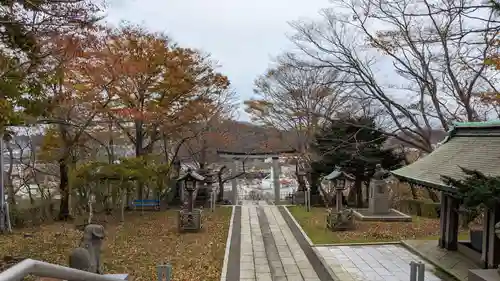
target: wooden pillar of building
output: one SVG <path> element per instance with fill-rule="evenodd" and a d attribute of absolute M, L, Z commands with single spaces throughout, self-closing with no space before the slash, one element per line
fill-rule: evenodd
<path fill-rule="evenodd" d="M 446 234 L 445 229 L 446 231 L 447 217 L 447 212 L 448 210 L 447 205 L 448 201 L 446 200 L 446 196 L 443 191 L 442 193 L 441 191 L 440 211 L 440 230 L 439 247 L 444 248 L 445 248 Z"/>
<path fill-rule="evenodd" d="M 439 243 L 440 247 L 444 248 L 448 250 L 457 250 L 458 246 L 458 235 L 459 217 L 458 215 L 459 201 L 454 197 L 444 193 L 442 193 L 441 200 L 440 222 L 441 230 L 441 235 Z"/>
<path fill-rule="evenodd" d="M 495 231 L 495 224 L 500 221 L 500 205 L 497 205 L 494 209 L 488 210 L 485 214 L 483 222 L 483 237 L 482 254 L 481 259 L 484 268 L 496 268 L 500 263 L 500 239 L 496 236 Z"/>

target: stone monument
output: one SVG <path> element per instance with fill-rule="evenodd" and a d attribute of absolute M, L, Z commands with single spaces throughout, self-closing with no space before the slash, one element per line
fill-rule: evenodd
<path fill-rule="evenodd" d="M 102 242 L 105 236 L 104 227 L 101 225 L 94 224 L 90 224 L 85 227 L 82 239 L 80 246 L 72 251 L 69 258 L 69 266 L 73 268 L 94 273 L 101 274 L 103 273 L 102 269 L 100 256 L 102 247 Z"/>
<path fill-rule="evenodd" d="M 377 164 L 375 173 L 369 187 L 369 212 L 373 214 L 388 214 L 390 210 L 389 193 L 386 184 L 387 184 L 385 180 L 388 176 L 388 172 L 382 168 L 381 164 Z"/>
<path fill-rule="evenodd" d="M 358 209 L 354 210 L 354 214 L 358 220 L 365 221 L 406 221 L 411 221 L 412 217 L 390 207 L 390 195 L 386 179 L 391 175 L 388 171 L 382 168 L 381 164 L 376 164 L 375 172 L 369 186 L 369 204 L 368 209 Z"/>

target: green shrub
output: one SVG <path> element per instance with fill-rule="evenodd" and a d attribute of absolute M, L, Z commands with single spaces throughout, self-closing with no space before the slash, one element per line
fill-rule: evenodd
<path fill-rule="evenodd" d="M 437 218 L 439 217 L 440 207 L 441 206 L 440 202 L 427 201 L 423 201 L 421 207 L 421 216 L 429 218 Z"/>
<path fill-rule="evenodd" d="M 400 211 L 408 214 L 413 215 L 431 218 L 438 218 L 440 207 L 440 203 L 427 200 L 404 199 L 400 201 Z"/>
<path fill-rule="evenodd" d="M 48 221 L 53 221 L 57 213 L 57 204 L 53 203 L 44 203 L 46 204 L 41 204 L 29 206 L 30 207 L 11 209 L 10 212 L 10 218 L 12 226 L 18 228 L 30 226 L 36 226 Z"/>

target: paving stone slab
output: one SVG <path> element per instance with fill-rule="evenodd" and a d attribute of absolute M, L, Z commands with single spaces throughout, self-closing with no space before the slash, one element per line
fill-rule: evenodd
<path fill-rule="evenodd" d="M 254 204 L 248 204 L 244 203 L 240 208 L 240 215 L 239 220 L 240 224 L 238 237 L 239 241 L 238 278 L 232 279 L 231 280 L 250 281 L 332 281 L 331 277 L 327 279 L 319 278 L 303 247 L 298 241 L 295 235 L 290 228 L 288 221 L 285 220 L 282 213 L 278 207 L 261 202 Z M 225 280 L 230 281 L 229 276 Z M 308 252 L 312 252 L 311 248 Z"/>
<path fill-rule="evenodd" d="M 434 274 L 435 268 L 418 256 L 413 254 L 403 247 L 392 244 L 390 245 L 379 245 L 375 246 L 371 245 L 361 246 L 340 246 L 316 247 L 317 252 L 323 257 L 330 269 L 340 280 L 357 281 L 409 281 L 409 263 L 412 261 L 424 263 L 426 268 L 425 281 L 451 280 L 449 279 L 442 279 Z"/>

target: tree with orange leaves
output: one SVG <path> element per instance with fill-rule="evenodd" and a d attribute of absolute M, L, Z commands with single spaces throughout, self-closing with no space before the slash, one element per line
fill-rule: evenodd
<path fill-rule="evenodd" d="M 106 37 L 106 46 L 103 51 L 103 55 L 113 64 L 114 72 L 109 74 L 117 78 L 107 91 L 112 99 L 107 115 L 115 121 L 117 126 L 128 138 L 135 148 L 135 155 L 140 158 L 152 153 L 155 143 L 161 138 L 167 136 L 174 137 L 186 127 L 196 125 L 220 111 L 221 97 L 226 97 L 229 90 L 229 82 L 226 76 L 220 74 L 215 71 L 214 65 L 208 56 L 194 50 L 179 47 L 169 38 L 162 34 L 149 32 L 137 26 L 124 26 L 119 29 L 110 30 Z M 142 188 L 139 188 L 138 198 L 142 198 Z"/>
<path fill-rule="evenodd" d="M 64 220 L 70 218 L 70 182 L 69 175 L 71 167 L 75 165 L 81 153 L 81 143 L 88 135 L 87 129 L 98 120 L 97 116 L 101 115 L 112 100 L 107 90 L 114 80 L 109 71 L 113 68 L 102 54 L 103 42 L 95 30 L 89 30 L 83 34 L 77 34 L 51 37 L 46 43 L 45 48 L 50 49 L 52 59 L 46 63 L 45 67 L 50 70 L 43 84 L 43 98 L 45 102 L 45 110 L 42 117 L 35 122 L 49 124 L 42 150 L 44 161 L 57 163 L 60 177 L 59 190 L 61 197 L 59 219 Z"/>

